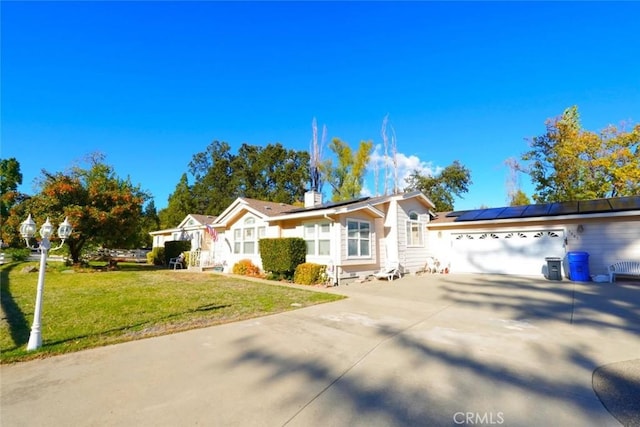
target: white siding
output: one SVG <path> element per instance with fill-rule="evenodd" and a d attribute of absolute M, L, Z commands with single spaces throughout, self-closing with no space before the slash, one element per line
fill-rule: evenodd
<path fill-rule="evenodd" d="M 398 219 L 398 233 L 400 261 L 401 268 L 404 273 L 415 273 L 423 268 L 429 253 L 427 232 L 426 227 L 428 223 L 429 217 L 424 206 L 414 199 L 403 201 L 399 204 Z M 416 212 L 421 225 L 423 235 L 422 245 L 408 246 L 407 225 L 410 212 Z"/>
<path fill-rule="evenodd" d="M 601 218 L 574 218 L 567 220 L 551 217 L 544 220 L 537 219 L 528 223 L 524 221 L 501 224 L 473 227 L 473 223 L 447 224 L 447 228 L 440 228 L 436 225 L 429 230 L 429 247 L 432 254 L 445 263 L 455 259 L 456 255 L 452 244 L 455 234 L 463 233 L 524 231 L 539 230 L 563 230 L 566 240 L 565 253 L 579 251 L 589 253 L 589 272 L 591 276 L 606 273 L 608 265 L 618 260 L 640 260 L 640 219 L 636 216 L 629 218 L 612 216 Z M 570 269 L 566 257 L 563 263 L 564 274 Z"/>
<path fill-rule="evenodd" d="M 633 260 L 640 261 L 640 221 L 596 222 L 589 222 L 585 221 L 578 224 L 572 224 L 567 227 L 568 243 L 567 251 L 583 251 L 589 253 L 589 267 L 591 275 L 600 274 L 605 274 L 609 265 L 618 260 Z M 578 231 L 578 225 L 582 225 L 582 231 Z"/>
<path fill-rule="evenodd" d="M 375 232 L 377 237 L 382 240 L 380 242 L 377 246 L 377 251 L 374 253 L 375 257 L 375 261 L 377 268 L 376 270 L 380 270 L 384 265 L 387 258 L 387 248 L 384 241 L 385 237 L 385 231 L 384 220 L 381 218 L 377 218 L 374 223 Z"/>
<path fill-rule="evenodd" d="M 209 261 L 214 264 L 220 265 L 224 265 L 226 270 L 223 270 L 228 272 L 230 267 L 229 263 L 231 254 L 231 243 L 227 235 L 223 232 L 219 232 L 217 236 L 217 242 L 210 242 L 208 247 L 210 255 L 209 256 Z"/>
<path fill-rule="evenodd" d="M 452 254 L 452 239 L 450 230 L 429 230 L 427 234 L 428 236 L 428 244 L 429 254 L 438 259 L 443 268 L 450 265 Z"/>

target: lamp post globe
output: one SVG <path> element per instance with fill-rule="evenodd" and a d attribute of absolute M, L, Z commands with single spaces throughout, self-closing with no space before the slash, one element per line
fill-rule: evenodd
<path fill-rule="evenodd" d="M 48 217 L 47 218 L 45 222 L 41 227 L 40 230 L 40 235 L 43 239 L 47 239 L 47 240 L 51 237 L 53 230 L 53 226 L 50 221 Z"/>
<path fill-rule="evenodd" d="M 60 225 L 57 232 L 60 239 L 64 240 L 70 237 L 70 236 L 72 232 L 72 227 L 70 223 L 68 221 L 68 217 L 65 217 L 65 219 Z"/>
<path fill-rule="evenodd" d="M 28 247 L 29 245 L 28 239 L 35 237 L 36 225 L 31 216 L 31 214 L 29 214 L 27 219 L 21 223 L 20 230 L 21 237 L 25 239 Z"/>
<path fill-rule="evenodd" d="M 40 263 L 36 299 L 34 310 L 34 318 L 27 346 L 27 351 L 31 351 L 40 348 L 42 344 L 41 325 L 42 301 L 46 268 L 47 255 L 49 250 L 56 250 L 62 248 L 64 241 L 72 234 L 72 227 L 67 218 L 60 225 L 58 229 L 58 237 L 63 240 L 58 247 L 51 249 L 51 245 L 49 240 L 52 235 L 54 228 L 48 217 L 40 229 L 40 235 L 42 239 L 37 247 L 33 247 L 29 245 L 29 240 L 35 236 L 36 225 L 29 213 L 28 218 L 21 224 L 20 233 L 25 240 L 27 247 L 40 250 Z"/>

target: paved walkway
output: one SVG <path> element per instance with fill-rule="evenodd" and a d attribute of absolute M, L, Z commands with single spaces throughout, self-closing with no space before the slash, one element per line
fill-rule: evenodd
<path fill-rule="evenodd" d="M 456 275 L 435 275 L 339 286 L 328 291 L 349 295 L 348 299 L 257 319 L 107 347 L 41 360 L 0 367 L 2 426 L 174 426 L 178 425 L 253 426 L 397 426 L 420 425 L 615 426 L 621 423 L 603 406 L 592 386 L 597 368 L 639 358 L 640 350 L 640 285 L 584 284 L 502 276 Z"/>

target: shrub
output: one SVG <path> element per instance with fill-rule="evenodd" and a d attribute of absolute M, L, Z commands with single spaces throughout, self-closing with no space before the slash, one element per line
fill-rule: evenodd
<path fill-rule="evenodd" d="M 164 261 L 165 265 L 168 265 L 171 258 L 177 258 L 181 253 L 190 251 L 191 245 L 191 241 L 169 241 L 164 243 Z"/>
<path fill-rule="evenodd" d="M 5 250 L 5 253 L 11 256 L 12 261 L 20 262 L 22 261 L 26 261 L 31 253 L 31 250 L 28 248 L 9 248 Z"/>
<path fill-rule="evenodd" d="M 165 259 L 165 251 L 164 247 L 154 247 L 151 252 L 147 253 L 147 262 L 150 264 L 156 265 L 156 266 L 160 265 L 164 265 Z"/>
<path fill-rule="evenodd" d="M 313 263 L 303 263 L 298 265 L 295 271 L 294 278 L 294 283 L 299 284 L 307 285 L 320 284 L 325 282 L 326 278 L 326 267 L 327 266 Z"/>
<path fill-rule="evenodd" d="M 304 263 L 306 259 L 306 242 L 301 238 L 273 238 L 269 239 L 259 239 L 259 248 L 264 270 L 272 273 L 276 276 L 283 276 L 289 279 L 293 277 L 296 267 L 300 264 Z"/>
<path fill-rule="evenodd" d="M 278 273 L 269 272 L 265 272 L 264 274 L 264 278 L 268 280 L 275 281 L 290 281 L 291 279 L 282 274 Z"/>
<path fill-rule="evenodd" d="M 234 264 L 232 271 L 233 274 L 243 275 L 255 277 L 261 277 L 261 272 L 258 266 L 252 263 L 252 261 L 248 259 L 243 259 Z"/>

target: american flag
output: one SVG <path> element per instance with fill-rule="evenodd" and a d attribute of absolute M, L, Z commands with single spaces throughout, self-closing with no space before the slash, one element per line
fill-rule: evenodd
<path fill-rule="evenodd" d="M 211 225 L 207 224 L 206 226 L 208 234 L 211 236 L 212 241 L 216 242 L 218 238 L 217 232 Z"/>

